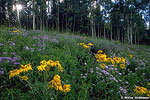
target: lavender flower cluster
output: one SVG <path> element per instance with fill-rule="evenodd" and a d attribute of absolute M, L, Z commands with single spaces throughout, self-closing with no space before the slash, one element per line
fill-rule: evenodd
<path fill-rule="evenodd" d="M 43 40 L 49 41 L 53 43 L 59 43 L 59 39 L 58 41 L 56 38 L 49 35 L 39 35 L 37 36 L 33 36 L 32 39 Z"/>
<path fill-rule="evenodd" d="M 0 68 L 0 75 L 3 75 L 4 73 L 4 68 Z"/>
<path fill-rule="evenodd" d="M 20 63 L 16 61 L 20 59 L 16 57 L 14 57 L 10 58 L 12 57 L 0 57 L 0 61 L 1 63 L 4 62 L 10 62 L 14 64 L 15 65 L 20 65 Z"/>

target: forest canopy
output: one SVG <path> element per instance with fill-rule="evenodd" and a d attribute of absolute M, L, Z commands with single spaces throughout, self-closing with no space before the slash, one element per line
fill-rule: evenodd
<path fill-rule="evenodd" d="M 112 39 L 120 41 L 124 43 L 133 44 L 141 44 L 139 43 L 149 44 L 150 38 L 150 1 L 148 0 L 0 0 L 0 25 L 4 25 L 10 27 L 18 27 L 29 30 L 56 30 L 59 32 L 63 32 L 65 31 L 75 33 L 79 33 L 83 35 L 88 35 L 99 38 L 99 37 L 104 38 L 106 38 L 112 40 Z"/>

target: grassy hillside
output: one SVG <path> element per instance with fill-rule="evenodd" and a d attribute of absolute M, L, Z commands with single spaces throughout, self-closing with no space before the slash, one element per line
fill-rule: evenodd
<path fill-rule="evenodd" d="M 0 90 L 1 100 L 62 100 L 60 99 L 67 100 L 104 100 L 104 99 L 108 100 L 112 99 L 117 100 L 121 98 L 121 96 L 143 96 L 145 97 L 150 95 L 150 78 L 150 46 L 134 45 L 128 45 L 119 43 L 119 42 L 102 39 L 97 39 L 90 37 L 79 36 L 75 35 L 57 34 L 54 32 L 28 31 L 24 30 L 19 30 L 15 28 L 1 28 L 0 31 Z"/>

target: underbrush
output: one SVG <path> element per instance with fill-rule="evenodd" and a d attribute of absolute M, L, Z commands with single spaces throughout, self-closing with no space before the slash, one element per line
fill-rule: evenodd
<path fill-rule="evenodd" d="M 95 39 L 95 38 L 73 35 L 55 34 L 50 32 L 46 32 L 42 33 L 38 31 L 33 32 L 24 30 L 19 30 L 15 28 L 4 28 L 0 30 L 0 90 L 1 100 L 28 100 L 32 98 L 34 100 L 75 100 L 77 99 L 82 100 L 86 100 L 107 99 L 105 100 L 115 99 L 117 100 L 121 98 L 121 96 L 149 96 L 150 92 L 149 87 L 150 65 L 149 61 L 150 55 L 150 48 L 142 46 L 132 46 L 126 45 L 103 39 Z"/>

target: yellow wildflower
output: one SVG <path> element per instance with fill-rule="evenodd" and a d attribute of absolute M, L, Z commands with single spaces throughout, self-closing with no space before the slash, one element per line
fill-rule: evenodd
<path fill-rule="evenodd" d="M 58 64 L 54 62 L 50 64 L 52 67 L 57 65 Z"/>
<path fill-rule="evenodd" d="M 57 86 L 59 85 L 57 85 L 55 88 L 56 88 L 56 90 L 64 91 L 63 90 L 62 85 Z"/>
<path fill-rule="evenodd" d="M 105 67 L 106 69 L 106 65 L 104 63 L 99 66 L 104 69 Z"/>
<path fill-rule="evenodd" d="M 120 64 L 120 68 L 123 69 L 125 68 L 125 64 Z"/>
<path fill-rule="evenodd" d="M 110 63 L 112 59 L 113 58 L 108 57 L 107 59 L 106 57 L 106 62 Z"/>
<path fill-rule="evenodd" d="M 32 70 L 32 68 L 30 64 L 28 64 L 26 65 L 28 70 Z"/>
<path fill-rule="evenodd" d="M 28 77 L 26 76 L 22 76 L 21 79 L 24 80 L 28 80 Z"/>
<path fill-rule="evenodd" d="M 84 44 L 83 46 L 84 48 L 88 48 L 90 47 Z"/>
<path fill-rule="evenodd" d="M 58 75 L 53 76 L 59 79 L 62 78 Z"/>
<path fill-rule="evenodd" d="M 44 71 L 46 66 L 47 65 L 40 65 L 42 66 L 39 66 L 36 68 L 40 71 Z"/>
<path fill-rule="evenodd" d="M 51 63 L 53 63 L 52 59 L 51 61 L 50 59 L 48 62 L 47 60 L 47 65 L 51 65 Z"/>
<path fill-rule="evenodd" d="M 137 85 L 136 89 L 133 90 L 137 93 L 135 94 L 146 94 L 148 90 L 147 89 L 143 87 L 138 87 Z"/>
<path fill-rule="evenodd" d="M 132 60 L 133 56 L 132 53 L 131 55 L 130 53 L 129 56 Z"/>
<path fill-rule="evenodd" d="M 46 67 L 46 71 L 49 71 L 50 69 L 50 67 Z"/>
<path fill-rule="evenodd" d="M 60 64 L 56 65 L 58 66 L 58 71 L 59 69 L 62 73 L 63 71 L 63 69 Z"/>
<path fill-rule="evenodd" d="M 80 45 L 84 45 L 84 43 L 80 43 Z"/>
<path fill-rule="evenodd" d="M 41 65 L 45 65 L 46 64 L 46 60 L 42 60 L 40 63 Z"/>
<path fill-rule="evenodd" d="M 28 70 L 26 66 L 27 65 L 21 65 L 20 70 L 22 72 L 28 72 Z"/>
<path fill-rule="evenodd" d="M 12 77 L 16 76 L 20 74 L 20 70 L 16 69 L 12 70 L 14 71 L 10 71 L 9 79 Z"/>
<path fill-rule="evenodd" d="M 61 63 L 59 61 L 55 61 L 56 65 L 57 64 Z"/>
<path fill-rule="evenodd" d="M 86 45 L 93 46 L 93 44 L 91 43 L 89 43 Z"/>
<path fill-rule="evenodd" d="M 147 96 L 150 97 L 150 90 L 147 90 Z"/>
<path fill-rule="evenodd" d="M 114 66 L 115 62 L 112 58 L 111 62 Z"/>
<path fill-rule="evenodd" d="M 125 58 L 121 58 L 121 62 L 125 64 Z"/>
<path fill-rule="evenodd" d="M 63 92 L 68 92 L 72 89 L 70 89 L 71 85 L 63 85 Z"/>
<path fill-rule="evenodd" d="M 102 53 L 104 51 L 100 50 L 96 53 Z"/>

